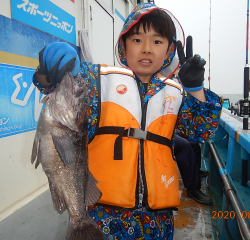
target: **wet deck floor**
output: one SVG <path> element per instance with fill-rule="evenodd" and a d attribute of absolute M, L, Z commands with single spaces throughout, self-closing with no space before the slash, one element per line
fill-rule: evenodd
<path fill-rule="evenodd" d="M 180 189 L 181 203 L 178 212 L 175 212 L 175 228 L 174 239 L 177 240 L 218 240 L 218 238 L 215 231 L 216 227 L 212 224 L 211 213 L 211 207 L 200 204 L 196 202 L 192 199 L 187 196 L 186 190 L 183 185 L 181 178 L 180 180 Z M 208 192 L 206 186 L 206 178 L 202 182 L 202 190 L 205 194 Z"/>
<path fill-rule="evenodd" d="M 38 197 L 11 215 L 0 222 L 0 240 L 7 240 L 63 240 L 64 238 L 68 223 L 68 215 L 66 211 L 60 216 L 53 208 L 49 189 Z M 174 240 L 209 240 L 213 239 L 217 240 L 213 231 L 209 209 L 208 207 L 197 203 L 188 197 L 180 179 L 180 188 L 181 204 L 178 212 L 175 212 L 175 227 Z M 203 183 L 203 191 L 207 191 L 204 187 L 204 180 Z"/>

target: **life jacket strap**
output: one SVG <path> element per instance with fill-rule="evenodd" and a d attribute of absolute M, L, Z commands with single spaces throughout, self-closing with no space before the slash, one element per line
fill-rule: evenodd
<path fill-rule="evenodd" d="M 97 131 L 96 135 L 109 134 L 113 134 L 118 135 L 118 136 L 115 141 L 114 148 L 114 160 L 121 160 L 123 159 L 122 146 L 122 138 L 124 137 L 128 137 L 138 139 L 142 139 L 145 141 L 151 141 L 160 144 L 165 145 L 171 148 L 171 140 L 165 137 L 146 131 L 140 130 L 142 129 L 132 128 L 124 129 L 124 127 L 110 126 L 104 126 L 106 127 L 101 127 L 97 129 Z"/>

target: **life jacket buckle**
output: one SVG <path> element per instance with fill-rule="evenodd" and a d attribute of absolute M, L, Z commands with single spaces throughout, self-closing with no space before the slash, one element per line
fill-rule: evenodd
<path fill-rule="evenodd" d="M 132 127 L 128 128 L 128 135 L 127 137 L 138 139 L 142 139 L 146 141 L 147 141 L 147 131 L 144 131 L 140 129 L 134 128 L 130 128 Z"/>

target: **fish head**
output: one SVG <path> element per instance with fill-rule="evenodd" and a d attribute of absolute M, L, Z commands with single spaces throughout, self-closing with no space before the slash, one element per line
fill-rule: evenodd
<path fill-rule="evenodd" d="M 75 78 L 71 73 L 72 72 L 67 72 L 62 80 L 61 84 L 62 88 L 62 92 L 64 92 L 58 97 L 64 96 L 71 107 L 72 109 L 75 113 L 82 112 L 85 107 L 87 98 L 87 86 L 86 82 L 83 78 L 79 77 Z"/>
<path fill-rule="evenodd" d="M 46 104 L 52 117 L 57 121 L 74 131 L 79 132 L 82 125 L 86 119 L 86 114 L 87 94 L 88 90 L 87 89 L 87 83 L 83 78 L 79 77 L 75 78 L 69 71 L 64 76 L 61 82 L 54 91 L 49 94 L 44 100 Z"/>

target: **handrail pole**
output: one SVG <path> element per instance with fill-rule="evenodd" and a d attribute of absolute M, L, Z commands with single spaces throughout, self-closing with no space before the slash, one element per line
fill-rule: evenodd
<path fill-rule="evenodd" d="M 213 142 L 208 142 L 209 145 L 214 157 L 220 173 L 224 186 L 226 193 L 232 205 L 234 211 L 239 221 L 240 227 L 246 240 L 250 240 L 250 227 L 246 219 L 243 218 L 242 211 L 240 204 L 235 194 L 234 190 L 229 181 L 226 174 L 227 174 L 219 158 L 215 149 L 214 144 Z"/>

